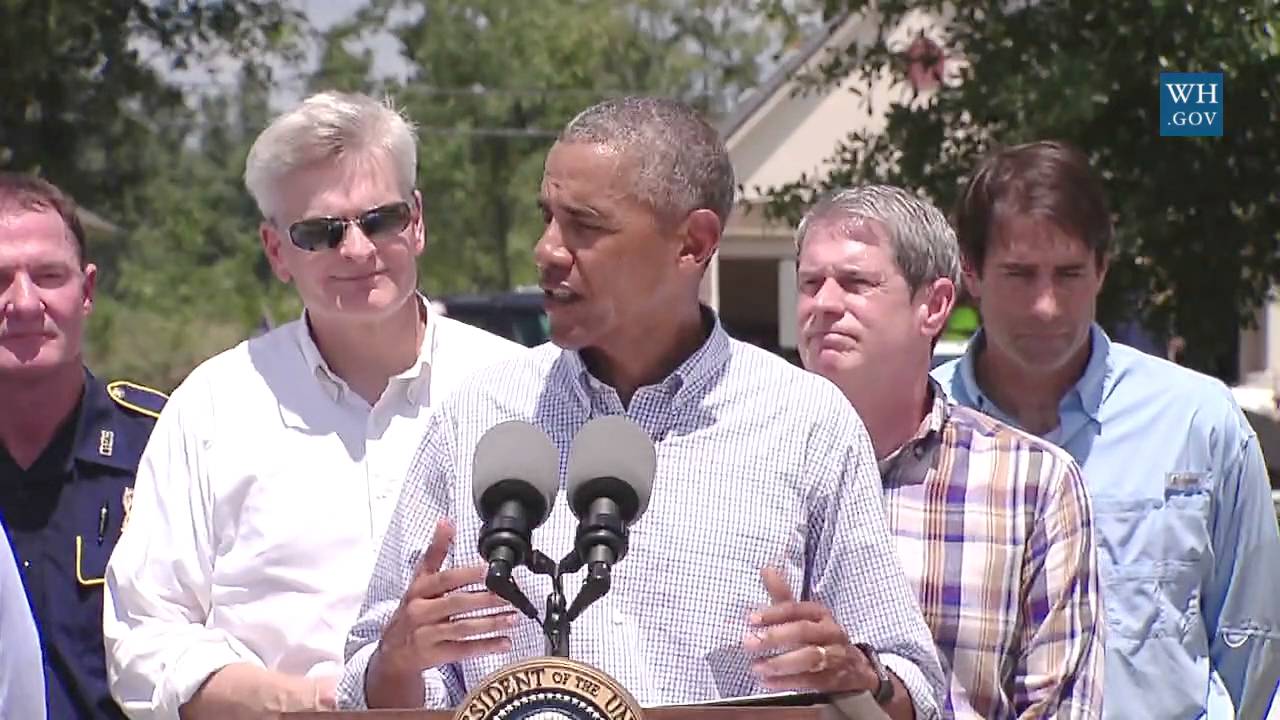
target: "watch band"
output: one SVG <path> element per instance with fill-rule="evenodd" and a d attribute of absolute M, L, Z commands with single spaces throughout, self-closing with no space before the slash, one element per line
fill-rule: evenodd
<path fill-rule="evenodd" d="M 877 652 L 872 646 L 866 643 L 855 643 L 854 646 L 863 652 L 877 677 L 878 685 L 871 693 L 876 702 L 882 706 L 889 702 L 894 696 L 894 688 L 888 672 L 881 662 Z"/>

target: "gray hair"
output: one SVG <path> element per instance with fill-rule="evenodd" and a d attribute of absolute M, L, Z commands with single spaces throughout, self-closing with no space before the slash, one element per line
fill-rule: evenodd
<path fill-rule="evenodd" d="M 387 100 L 380 102 L 364 94 L 335 92 L 323 92 L 308 97 L 297 107 L 277 117 L 256 139 L 247 157 L 243 181 L 265 218 L 271 219 L 275 211 L 275 192 L 284 176 L 314 164 L 367 156 L 371 153 L 379 153 L 392 163 L 398 184 L 406 199 L 410 198 L 416 183 L 416 145 L 412 123 Z"/>
<path fill-rule="evenodd" d="M 656 213 L 667 218 L 678 218 L 698 209 L 710 209 L 725 224 L 732 209 L 735 187 L 734 171 L 726 149 L 717 132 L 692 108 L 677 100 L 658 97 L 625 97 L 603 101 L 582 111 L 569 122 L 559 135 L 560 142 L 588 142 L 606 145 L 618 154 L 634 161 L 637 165 L 633 172 L 632 191 L 636 198 L 650 205 Z"/>
<path fill-rule="evenodd" d="M 959 249 L 956 234 L 941 211 L 932 204 L 901 188 L 884 185 L 864 185 L 856 187 L 837 190 L 822 197 L 803 217 L 795 233 L 795 245 L 798 256 L 807 233 L 814 226 L 832 222 L 842 222 L 855 218 L 871 219 L 882 223 L 887 230 L 894 258 L 912 293 L 939 278 L 948 278 L 959 288 L 961 270 Z"/>

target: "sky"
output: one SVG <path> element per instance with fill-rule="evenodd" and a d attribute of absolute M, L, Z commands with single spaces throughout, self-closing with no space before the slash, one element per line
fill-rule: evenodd
<path fill-rule="evenodd" d="M 161 66 L 162 72 L 172 80 L 196 94 L 207 92 L 213 93 L 234 85 L 239 65 L 234 57 L 221 57 L 212 62 L 182 70 L 174 70 Z M 294 6 L 302 10 L 316 31 L 323 32 L 340 22 L 349 18 L 361 7 L 367 4 L 367 0 L 290 0 Z M 276 72 L 276 91 L 273 97 L 273 104 L 286 105 L 299 99 L 306 78 L 317 65 L 320 47 L 312 43 L 306 50 L 306 59 L 301 67 L 294 66 L 278 68 Z M 403 76 L 407 66 L 399 57 L 397 42 L 388 33 L 370 38 L 368 44 L 373 53 L 373 69 L 376 76 Z"/>
<path fill-rule="evenodd" d="M 234 87 L 240 63 L 236 58 L 225 56 L 195 68 L 176 70 L 161 66 L 160 71 L 174 82 L 183 86 L 192 97 L 207 93 L 212 94 Z M 320 48 L 316 42 L 306 48 L 306 60 L 299 66 L 277 67 L 273 79 L 272 104 L 281 109 L 297 102 L 305 90 L 306 81 L 318 63 Z M 286 0 L 302 11 L 316 33 L 322 33 L 340 22 L 349 18 L 362 7 L 368 4 L 368 0 Z M 400 58 L 398 42 L 389 34 L 383 33 L 364 39 L 373 56 L 373 73 L 375 77 L 404 78 L 410 66 Z M 763 58 L 763 77 L 767 75 L 777 61 L 769 50 Z M 817 25 L 817 17 L 808 19 Z M 143 56 L 148 52 L 142 47 Z"/>

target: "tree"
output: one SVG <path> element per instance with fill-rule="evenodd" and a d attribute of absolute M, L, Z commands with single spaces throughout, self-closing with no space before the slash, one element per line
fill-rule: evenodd
<path fill-rule="evenodd" d="M 74 3 L 0 0 L 0 131 L 0 168 L 39 173 L 71 193 L 80 204 L 108 218 L 120 231 L 92 236 L 88 248 L 89 259 L 100 267 L 95 313 L 88 327 L 87 362 L 104 377 L 128 377 L 169 390 L 201 359 L 243 338 L 273 305 L 272 289 L 256 280 L 263 274 L 255 239 L 256 212 L 239 186 L 248 113 L 256 112 L 250 132 L 256 133 L 264 121 L 267 59 L 296 60 L 305 23 L 288 0 L 80 0 Z M 165 72 L 241 57 L 253 59 L 245 65 L 247 87 L 234 108 L 220 100 L 202 101 Z M 227 114 L 240 111 L 239 126 Z"/>
<path fill-rule="evenodd" d="M 505 289 L 534 280 L 531 250 L 542 228 L 535 201 L 544 157 L 560 128 L 578 111 L 603 98 L 629 93 L 659 93 L 684 97 L 712 115 L 723 109 L 737 92 L 755 85 L 762 48 L 769 37 L 769 24 L 753 18 L 732 0 L 631 0 L 625 3 L 614 0 L 376 0 L 350 23 L 332 30 L 324 62 L 312 87 L 361 85 L 361 67 L 368 68 L 368 58 L 349 48 L 368 32 L 390 29 L 411 69 L 409 80 L 384 85 L 419 125 L 419 186 L 424 196 L 430 246 L 423 260 L 424 285 L 432 292 Z"/>
<path fill-rule="evenodd" d="M 945 61 L 959 67 L 960 83 L 944 84 L 926 98 L 905 94 L 888 108 L 888 126 L 881 134 L 854 133 L 833 152 L 837 167 L 828 175 L 773 189 L 770 214 L 793 220 L 818 190 L 854 182 L 883 181 L 918 189 L 947 209 L 978 159 L 995 147 L 1046 138 L 1063 139 L 1085 150 L 1104 178 L 1115 217 L 1116 247 L 1099 313 L 1106 323 L 1137 313 L 1157 336 L 1181 335 L 1187 342 L 1185 360 L 1192 366 L 1230 379 L 1235 373 L 1234 344 L 1238 327 L 1247 322 L 1280 276 L 1280 205 L 1275 169 L 1280 163 L 1280 8 L 1271 0 L 1207 3 L 1136 0 L 1053 0 L 1008 4 L 1004 13 L 979 0 L 933 2 L 825 0 L 826 13 L 878 13 L 881 32 L 873 46 L 852 49 L 809 80 L 819 87 L 853 73 L 891 72 L 902 81 L 914 66 L 901 47 L 891 47 L 887 39 L 909 11 L 924 9 L 946 17 Z M 1222 138 L 1166 138 L 1158 135 L 1159 71 L 1222 71 L 1225 85 L 1225 132 Z"/>
<path fill-rule="evenodd" d="M 150 140 L 181 122 L 176 117 L 186 112 L 184 91 L 161 76 L 159 67 L 185 68 L 218 58 L 292 52 L 300 23 L 298 13 L 282 0 L 229 0 L 213 3 L 190 0 L 82 0 L 78 2 L 31 2 L 27 0 L 0 0 L 0 98 L 0 168 L 39 172 L 73 194 L 80 202 L 97 207 L 112 207 L 120 201 L 120 190 L 142 183 L 153 169 Z"/>
<path fill-rule="evenodd" d="M 274 279 L 258 241 L 258 210 L 240 181 L 250 143 L 270 119 L 267 100 L 271 85 L 260 68 L 250 62 L 244 66 L 236 87 L 228 93 L 202 99 L 194 121 L 181 130 L 186 141 L 157 153 L 157 167 L 142 185 L 125 193 L 118 220 L 127 233 L 127 248 L 115 265 L 110 292 L 99 291 L 88 341 L 89 364 L 103 376 L 131 378 L 167 391 L 177 385 L 196 364 L 248 337 L 253 331 L 296 317 L 301 309 L 292 290 Z"/>

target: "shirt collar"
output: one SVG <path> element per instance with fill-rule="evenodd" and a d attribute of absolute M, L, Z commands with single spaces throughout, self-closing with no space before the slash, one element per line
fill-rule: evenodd
<path fill-rule="evenodd" d="M 1086 415 L 1096 421 L 1099 415 L 1102 402 L 1113 381 L 1114 375 L 1111 370 L 1111 342 L 1105 332 L 1096 322 L 1090 326 L 1090 357 L 1080 378 L 1063 399 L 1063 404 L 1076 398 Z M 1008 417 L 983 392 L 976 378 L 976 358 L 985 345 L 985 334 L 983 329 L 979 329 L 970 342 L 957 367 L 962 389 L 971 398 L 979 411 L 1004 420 Z"/>
<path fill-rule="evenodd" d="M 110 397 L 105 386 L 86 370 L 84 388 L 79 407 L 79 415 L 72 453 L 68 456 L 67 467 L 69 471 L 73 460 L 109 466 L 118 469 L 131 471 L 137 466 L 147 438 L 119 422 L 121 415 L 120 409 Z"/>
<path fill-rule="evenodd" d="M 730 340 L 716 313 L 703 304 L 700 309 L 704 327 L 710 326 L 710 332 L 700 347 L 665 378 L 655 385 L 665 389 L 667 395 L 677 402 L 696 395 L 699 389 L 711 382 L 722 372 L 730 357 Z M 617 392 L 590 373 L 579 351 L 562 351 L 562 360 L 571 378 L 575 393 L 579 400 L 589 407 L 593 406 L 592 399 L 602 392 Z"/>
<path fill-rule="evenodd" d="M 439 316 L 425 296 L 420 293 L 414 293 L 419 309 L 425 316 L 426 326 L 415 363 L 405 370 L 389 379 L 388 387 L 396 380 L 404 380 L 406 395 L 410 403 L 416 403 L 425 391 L 424 387 L 429 371 L 436 344 L 436 332 Z M 347 382 L 334 372 L 323 357 L 311 333 L 308 311 L 304 307 L 297 325 L 297 341 L 307 367 L 334 401 L 339 400 L 351 390 Z"/>
<path fill-rule="evenodd" d="M 1082 408 L 1091 419 L 1098 421 L 1102 402 L 1115 376 L 1111 371 L 1111 342 L 1105 331 L 1095 322 L 1090 328 L 1090 356 L 1082 376 L 1075 386 Z"/>
<path fill-rule="evenodd" d="M 931 399 L 930 410 L 922 420 L 915 434 L 905 443 L 878 463 L 882 477 L 886 477 L 900 461 L 905 462 L 908 457 L 915 461 L 921 461 L 938 446 L 941 440 L 943 428 L 950 414 L 948 398 L 940 384 L 930 376 L 928 382 Z"/>

